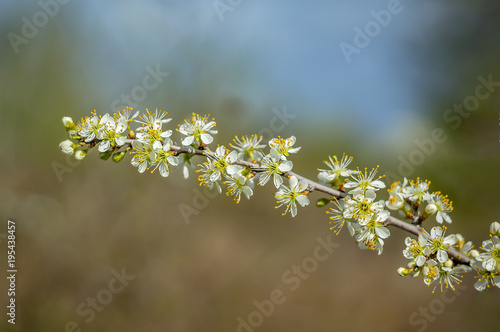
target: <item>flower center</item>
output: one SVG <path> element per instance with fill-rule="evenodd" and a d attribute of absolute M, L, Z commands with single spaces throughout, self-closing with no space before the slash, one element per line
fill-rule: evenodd
<path fill-rule="evenodd" d="M 492 250 L 491 255 L 494 259 L 496 262 L 500 262 L 500 248 L 496 248 Z"/>
<path fill-rule="evenodd" d="M 224 160 L 226 159 L 219 159 L 215 164 L 216 168 L 220 170 L 221 171 L 223 171 L 227 165 L 226 161 Z"/>
<path fill-rule="evenodd" d="M 359 208 L 360 212 L 364 213 L 368 213 L 370 210 L 371 204 L 369 203 L 370 202 L 364 201 L 360 203 Z"/>

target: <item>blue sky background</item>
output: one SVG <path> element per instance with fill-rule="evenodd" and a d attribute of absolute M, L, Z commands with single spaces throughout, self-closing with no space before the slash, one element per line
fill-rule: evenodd
<path fill-rule="evenodd" d="M 412 58 L 412 41 L 424 38 L 442 10 L 438 3 L 419 1 L 400 1 L 401 13 L 392 16 L 391 20 L 360 54 L 354 54 L 349 64 L 338 46 L 343 42 L 353 44 L 355 26 L 362 28 L 374 19 L 370 12 L 386 9 L 390 1 L 243 1 L 231 11 L 226 11 L 222 22 L 212 0 L 166 1 L 92 1 L 72 1 L 60 7 L 59 12 L 39 33 L 35 42 L 20 46 L 22 55 L 36 57 L 35 45 L 51 32 L 50 27 L 56 28 L 58 36 L 70 44 L 77 40 L 68 70 L 78 78 L 74 84 L 81 85 L 83 99 L 92 100 L 98 97 L 106 104 L 135 85 L 144 75 L 145 66 L 160 63 L 168 70 L 176 72 L 175 83 L 186 93 L 197 90 L 197 83 L 217 77 L 218 90 L 222 97 L 236 97 L 249 102 L 254 112 L 268 112 L 270 99 L 276 106 L 286 105 L 296 113 L 304 112 L 307 119 L 322 119 L 326 114 L 331 119 L 350 119 L 353 131 L 390 137 L 425 107 L 415 83 L 422 73 Z M 3 10 L 0 16 L 8 17 L 21 28 L 21 16 L 30 17 L 41 8 L 35 3 L 2 1 Z M 186 49 L 197 55 L 202 65 L 201 69 L 194 68 L 191 59 L 186 59 Z M 148 99 L 144 107 L 155 105 L 155 99 Z M 99 102 L 89 102 L 88 109 Z"/>

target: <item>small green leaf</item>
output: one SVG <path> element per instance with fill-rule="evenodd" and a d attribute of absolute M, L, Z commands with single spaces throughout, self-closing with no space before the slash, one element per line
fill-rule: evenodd
<path fill-rule="evenodd" d="M 112 160 L 117 163 L 121 161 L 122 161 L 126 154 L 126 151 L 120 151 L 122 152 L 118 152 L 114 154 L 113 155 Z"/>
<path fill-rule="evenodd" d="M 110 151 L 102 152 L 100 154 L 100 158 L 103 160 L 108 160 L 111 156 L 113 152 L 112 150 L 108 150 Z"/>
<path fill-rule="evenodd" d="M 319 207 L 323 207 L 327 205 L 327 204 L 331 202 L 331 200 L 326 198 L 319 198 L 318 200 L 317 198 L 316 206 Z"/>

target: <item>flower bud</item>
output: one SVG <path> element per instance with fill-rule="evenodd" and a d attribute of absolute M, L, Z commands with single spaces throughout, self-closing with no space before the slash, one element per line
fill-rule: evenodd
<path fill-rule="evenodd" d="M 473 258 L 477 258 L 480 254 L 478 250 L 474 249 L 470 251 L 470 256 Z"/>
<path fill-rule="evenodd" d="M 86 152 L 82 150 L 77 150 L 79 151 L 76 151 L 75 155 L 75 159 L 78 160 L 82 160 L 86 157 L 87 153 Z"/>
<path fill-rule="evenodd" d="M 495 221 L 495 222 L 492 223 L 490 227 L 490 234 L 495 236 L 500 236 L 500 223 L 499 223 Z"/>
<path fill-rule="evenodd" d="M 432 204 L 428 204 L 425 209 L 425 214 L 429 216 L 435 214 L 437 211 L 437 207 L 436 205 L 431 203 Z"/>
<path fill-rule="evenodd" d="M 397 273 L 401 276 L 406 276 L 412 271 L 409 269 L 407 269 L 403 267 L 399 267 L 401 268 L 398 268 Z"/>
<path fill-rule="evenodd" d="M 450 259 L 448 259 L 444 264 L 444 266 L 448 268 L 452 268 L 453 266 L 453 261 Z"/>
<path fill-rule="evenodd" d="M 63 153 L 70 155 L 73 154 L 74 150 L 73 146 L 73 142 L 69 140 L 65 140 L 59 144 L 59 147 Z"/>
<path fill-rule="evenodd" d="M 66 128 L 70 128 L 74 127 L 74 123 L 72 118 L 66 116 L 62 118 L 62 122 L 64 127 Z"/>

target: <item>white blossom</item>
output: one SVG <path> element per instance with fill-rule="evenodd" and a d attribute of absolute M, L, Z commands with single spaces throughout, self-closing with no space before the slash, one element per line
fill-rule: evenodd
<path fill-rule="evenodd" d="M 413 202 L 417 201 L 420 202 L 426 197 L 429 195 L 428 190 L 429 189 L 430 181 L 425 180 L 421 181 L 418 177 L 416 182 L 412 180 L 408 182 L 411 185 L 403 187 L 403 193 L 404 197 L 409 199 L 409 200 Z"/>
<path fill-rule="evenodd" d="M 402 188 L 406 186 L 407 182 L 407 178 L 404 178 L 404 181 L 402 185 L 399 181 L 393 183 L 388 191 L 390 195 L 388 200 L 386 201 L 386 205 L 388 209 L 394 210 L 398 210 L 404 206 L 405 200 Z"/>
<path fill-rule="evenodd" d="M 293 167 L 293 163 L 290 161 L 282 160 L 280 155 L 278 154 L 276 150 L 271 150 L 271 153 L 264 157 L 261 163 L 261 167 L 265 170 L 259 174 L 259 185 L 264 186 L 272 177 L 275 187 L 278 188 L 282 185 L 283 181 L 282 176 L 285 172 L 291 171 Z"/>
<path fill-rule="evenodd" d="M 432 259 L 427 262 L 422 271 L 424 278 L 424 282 L 429 286 L 435 285 L 432 291 L 433 294 L 437 286 L 441 286 L 439 287 L 442 294 L 445 288 L 450 288 L 455 291 L 455 284 L 460 284 L 462 281 L 461 273 L 462 274 L 468 271 L 468 267 L 462 265 L 454 266 L 452 261 L 448 259 L 443 263 L 437 262 Z"/>
<path fill-rule="evenodd" d="M 208 121 L 208 116 L 201 117 L 197 114 L 193 113 L 190 120 L 185 120 L 185 122 L 179 126 L 178 131 L 182 134 L 186 136 L 182 141 L 182 145 L 189 146 L 196 141 L 200 145 L 204 144 L 207 145 L 213 142 L 213 135 L 217 134 L 218 130 L 211 129 L 216 126 L 216 121 Z"/>
<path fill-rule="evenodd" d="M 349 193 L 354 194 L 358 192 L 369 190 L 376 191 L 380 189 L 385 188 L 385 184 L 380 180 L 381 176 L 375 179 L 376 174 L 378 170 L 378 165 L 377 168 L 372 169 L 370 173 L 368 173 L 366 167 L 364 173 L 359 171 L 359 170 L 351 175 L 351 179 L 345 184 L 345 188 L 350 189 Z"/>
<path fill-rule="evenodd" d="M 113 117 L 106 113 L 101 119 L 102 126 L 98 129 L 96 138 L 102 141 L 98 145 L 99 152 L 105 152 L 109 150 L 115 146 L 121 146 L 125 144 L 126 138 L 125 136 L 121 135 L 127 128 L 127 125 L 125 121 L 121 120 L 117 122 Z"/>
<path fill-rule="evenodd" d="M 159 169 L 160 174 L 164 177 L 168 177 L 170 170 L 168 165 L 176 166 L 179 164 L 179 160 L 170 149 L 171 147 L 172 141 L 167 138 L 163 145 L 158 141 L 153 144 L 152 148 L 154 155 L 154 159 L 152 162 L 152 166 L 154 166 L 153 173 L 155 169 Z"/>
<path fill-rule="evenodd" d="M 134 156 L 131 161 L 131 163 L 134 167 L 138 167 L 138 172 L 143 173 L 147 169 L 149 164 L 155 160 L 155 154 L 152 149 L 150 145 L 138 142 L 134 142 L 133 146 L 133 150 Z"/>
<path fill-rule="evenodd" d="M 470 264 L 477 272 L 478 276 L 476 276 L 477 280 L 474 285 L 475 289 L 478 291 L 483 291 L 491 286 L 495 286 L 500 288 L 500 272 L 498 269 L 496 270 L 489 271 L 483 268 L 482 261 L 479 259 L 472 259 Z"/>
<path fill-rule="evenodd" d="M 356 219 L 360 225 L 365 225 L 380 213 L 381 213 L 380 218 L 386 217 L 384 218 L 387 219 L 388 215 L 384 210 L 384 204 L 383 200 L 375 202 L 376 194 L 373 190 L 368 190 L 365 192 L 360 192 L 356 193 L 353 197 L 347 197 L 345 207 L 344 214 L 344 218 L 349 219 Z"/>
<path fill-rule="evenodd" d="M 329 155 L 329 161 L 323 161 L 329 168 L 328 170 L 318 169 L 319 173 L 317 178 L 323 183 L 331 183 L 336 180 L 340 180 L 341 177 L 347 177 L 357 172 L 353 170 L 348 169 L 348 165 L 351 163 L 353 158 L 349 156 L 344 154 L 341 160 L 338 160 L 336 155 L 333 156 L 333 160 Z"/>
<path fill-rule="evenodd" d="M 439 193 L 435 193 L 430 195 L 427 201 L 430 205 L 434 205 L 437 211 L 436 216 L 436 221 L 441 225 L 445 220 L 448 224 L 452 222 L 452 220 L 448 214 L 452 212 L 453 208 L 451 203 L 449 199 L 445 196 L 444 196 Z"/>
<path fill-rule="evenodd" d="M 94 140 L 99 130 L 104 124 L 99 118 L 93 110 L 90 116 L 81 119 L 81 121 L 77 129 L 77 134 L 82 137 L 85 138 L 85 142 L 88 143 Z"/>
<path fill-rule="evenodd" d="M 449 247 L 454 245 L 457 241 L 457 237 L 453 234 L 445 237 L 446 227 L 442 226 L 436 226 L 431 229 L 431 233 L 428 237 L 428 245 L 431 249 L 431 254 L 436 254 L 436 258 L 438 262 L 443 263 L 448 260 L 448 255 L 447 251 Z"/>
<path fill-rule="evenodd" d="M 249 136 L 245 135 L 241 139 L 237 136 L 233 139 L 234 145 L 230 144 L 238 153 L 238 160 L 243 160 L 260 161 L 263 157 L 263 153 L 259 151 L 266 146 L 259 143 L 262 141 L 262 135 L 260 138 L 256 135 Z"/>
<path fill-rule="evenodd" d="M 390 232 L 388 228 L 384 224 L 380 222 L 375 219 L 373 219 L 365 225 L 358 229 L 356 239 L 360 248 L 365 249 L 375 250 L 379 255 L 383 252 L 384 240 L 390 236 Z"/>
<path fill-rule="evenodd" d="M 500 268 L 500 238 L 497 236 L 491 236 L 490 240 L 483 241 L 481 249 L 485 252 L 479 255 L 479 260 L 481 260 L 483 268 L 489 271 L 492 271 Z"/>
<path fill-rule="evenodd" d="M 221 190 L 218 181 L 224 179 L 226 175 L 229 177 L 237 173 L 243 169 L 244 167 L 237 165 L 232 164 L 237 161 L 237 151 L 231 151 L 227 150 L 224 146 L 219 146 L 214 154 L 212 159 L 209 158 L 203 165 L 202 163 L 202 169 L 200 170 L 203 174 L 199 176 L 200 183 L 204 185 L 210 189 L 216 186 L 220 194 Z"/>
<path fill-rule="evenodd" d="M 151 113 L 147 109 L 145 114 L 144 112 L 140 117 L 140 120 L 135 120 L 136 122 L 141 123 L 141 127 L 138 130 L 137 136 L 137 140 L 142 143 L 152 145 L 157 141 L 161 142 L 172 135 L 172 130 L 163 131 L 163 124 L 171 121 L 171 118 L 163 119 L 168 113 L 156 110 L 155 113 Z"/>
<path fill-rule="evenodd" d="M 253 183 L 251 180 L 247 180 L 245 176 L 244 176 L 239 173 L 235 173 L 237 174 L 232 175 L 228 180 L 224 182 L 228 188 L 227 195 L 233 196 L 236 203 L 240 203 L 241 195 L 243 193 L 248 200 L 253 194 Z"/>
<path fill-rule="evenodd" d="M 333 201 L 334 207 L 330 208 L 330 210 L 326 212 L 332 215 L 328 218 L 331 220 L 330 223 L 331 227 L 329 228 L 337 235 L 339 234 L 345 223 L 346 223 L 351 236 L 354 236 L 355 230 L 352 223 L 350 218 L 345 218 L 344 213 L 346 206 L 346 202 L 345 197 L 341 199 L 334 199 Z"/>
<path fill-rule="evenodd" d="M 276 192 L 275 197 L 279 205 L 276 206 L 276 208 L 286 205 L 286 209 L 283 215 L 285 215 L 290 210 L 292 217 L 295 217 L 297 213 L 297 203 L 303 207 L 309 204 L 309 198 L 305 195 L 304 190 L 305 192 L 308 186 L 307 181 L 301 180 L 299 181 L 295 176 L 291 176 L 289 179 L 290 186 L 281 185 L 281 189 Z"/>
<path fill-rule="evenodd" d="M 302 147 L 291 148 L 295 145 L 296 141 L 296 140 L 295 136 L 291 136 L 290 138 L 284 139 L 280 137 L 271 139 L 269 142 L 269 145 L 272 151 L 274 149 L 281 157 L 281 159 L 286 160 L 290 153 L 297 153 L 301 148 Z"/>

